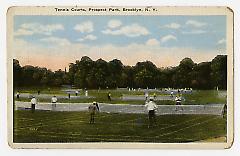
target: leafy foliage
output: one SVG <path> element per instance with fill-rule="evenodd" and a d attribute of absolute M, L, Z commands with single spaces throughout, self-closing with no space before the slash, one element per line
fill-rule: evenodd
<path fill-rule="evenodd" d="M 139 62 L 134 66 L 124 66 L 121 61 L 117 59 L 107 62 L 101 58 L 95 61 L 87 56 L 83 56 L 81 59 L 69 64 L 69 72 L 60 70 L 53 72 L 45 68 L 26 66 L 21 67 L 18 60 L 13 60 L 14 82 L 14 86 L 60 86 L 64 84 L 73 85 L 82 88 L 96 89 L 103 88 L 129 87 L 132 88 L 161 88 L 165 87 L 184 88 L 205 89 L 212 89 L 216 87 L 220 89 L 227 89 L 227 55 L 218 55 L 210 62 L 195 63 L 189 58 L 184 58 L 177 67 L 159 68 L 150 61 Z"/>

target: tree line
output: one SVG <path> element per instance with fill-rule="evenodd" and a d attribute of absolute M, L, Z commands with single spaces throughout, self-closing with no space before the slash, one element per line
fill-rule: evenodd
<path fill-rule="evenodd" d="M 208 62 L 195 63 L 189 58 L 184 58 L 177 67 L 158 68 L 155 64 L 150 61 L 139 62 L 134 66 L 123 65 L 121 61 L 117 59 L 114 59 L 108 62 L 102 59 L 94 61 L 87 56 L 83 56 L 81 59 L 69 64 L 69 71 L 64 71 L 60 69 L 56 71 L 52 71 L 46 68 L 36 67 L 28 65 L 21 67 L 19 61 L 15 59 L 13 61 L 13 81 L 15 87 L 40 86 L 54 86 L 59 87 L 63 85 L 73 85 L 80 88 L 94 89 L 117 88 L 124 88 L 128 87 L 135 88 L 166 88 L 164 87 L 178 88 L 213 89 L 217 87 L 220 89 L 227 89 L 227 55 L 217 55 L 212 61 Z"/>

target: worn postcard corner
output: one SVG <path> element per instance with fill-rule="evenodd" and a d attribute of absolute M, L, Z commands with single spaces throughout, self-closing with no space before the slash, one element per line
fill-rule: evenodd
<path fill-rule="evenodd" d="M 10 147 L 15 148 L 143 148 L 150 149 L 154 148 L 163 149 L 224 149 L 231 147 L 234 139 L 233 116 L 233 10 L 228 7 L 160 7 L 155 6 L 147 7 L 120 7 L 88 6 L 18 7 L 9 7 L 7 14 L 7 62 L 8 84 L 8 141 Z"/>

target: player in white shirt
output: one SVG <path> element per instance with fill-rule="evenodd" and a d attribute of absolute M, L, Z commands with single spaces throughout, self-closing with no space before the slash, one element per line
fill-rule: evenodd
<path fill-rule="evenodd" d="M 79 91 L 77 89 L 75 92 L 76 97 L 77 96 L 78 96 Z"/>
<path fill-rule="evenodd" d="M 37 99 L 33 96 L 31 100 L 31 108 L 33 114 L 35 111 L 35 106 L 37 103 Z"/>
<path fill-rule="evenodd" d="M 18 100 L 20 97 L 20 95 L 19 90 L 16 95 L 17 97 Z"/>
<path fill-rule="evenodd" d="M 99 107 L 98 103 L 94 101 L 88 108 L 88 109 L 90 113 L 90 124 L 94 124 L 95 120 L 94 122 L 95 119 L 95 116 L 96 112 L 99 112 Z"/>
<path fill-rule="evenodd" d="M 149 126 L 147 127 L 152 127 L 154 122 L 156 124 L 155 110 L 157 109 L 157 105 L 156 104 L 153 100 L 153 97 L 152 99 L 151 97 L 149 102 L 146 102 L 145 106 L 148 112 L 149 122 Z"/>
<path fill-rule="evenodd" d="M 54 95 L 51 100 L 52 104 L 52 109 L 55 110 L 57 101 L 57 97 Z"/>
<path fill-rule="evenodd" d="M 180 95 L 177 95 L 175 99 L 176 103 L 176 107 L 175 111 L 179 110 L 178 109 L 179 107 L 182 111 L 183 109 L 181 106 L 182 99 Z"/>
<path fill-rule="evenodd" d="M 148 99 L 148 95 L 149 97 L 148 91 L 145 91 L 144 95 L 145 97 L 146 102 Z"/>

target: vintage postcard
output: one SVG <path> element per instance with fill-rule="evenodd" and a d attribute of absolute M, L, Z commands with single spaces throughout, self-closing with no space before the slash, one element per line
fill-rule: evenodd
<path fill-rule="evenodd" d="M 208 149 L 219 148 L 230 148 L 233 142 L 233 16 L 233 11 L 227 7 L 99 7 L 62 6 L 60 7 L 10 7 L 7 13 L 8 96 L 8 137 L 10 146 L 14 148 L 183 148 L 204 148 Z"/>

